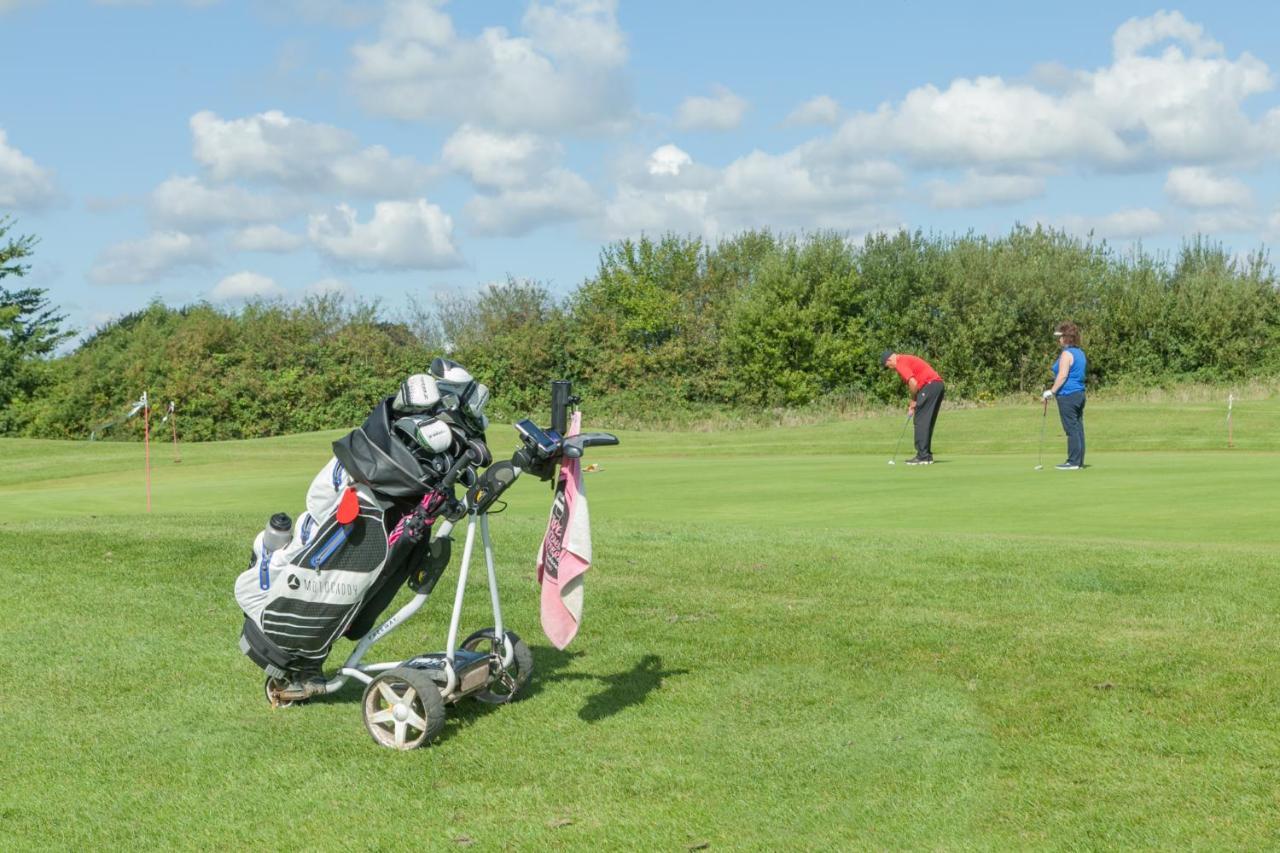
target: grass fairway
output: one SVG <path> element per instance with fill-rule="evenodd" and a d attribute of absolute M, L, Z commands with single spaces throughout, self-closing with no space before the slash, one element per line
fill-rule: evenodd
<path fill-rule="evenodd" d="M 273 510 L 296 512 L 336 433 L 184 447 L 180 466 L 158 449 L 153 514 L 144 516 L 140 446 L 0 441 L 0 623 L 5 641 L 0 677 L 0 834 L 6 848 L 294 847 L 340 849 L 752 849 L 1263 848 L 1280 846 L 1280 717 L 1276 487 L 1280 468 L 1280 400 L 1254 400 L 1236 406 L 1237 449 L 1228 452 L 1219 405 L 1089 403 L 1089 470 L 1034 472 L 1040 407 L 942 411 L 932 468 L 887 467 L 900 416 L 718 434 L 623 434 L 624 445 L 595 455 L 604 470 L 587 478 L 596 543 L 583 631 L 566 652 L 553 650 L 539 631 L 533 557 L 549 501 L 545 487 L 522 481 L 493 525 L 508 624 L 534 646 L 536 670 L 527 701 L 505 708 L 455 707 L 439 744 L 407 755 L 376 748 L 362 729 L 358 686 L 302 707 L 272 711 L 261 697 L 261 674 L 236 648 L 240 617 L 230 592 L 255 532 Z M 373 660 L 441 647 L 455 573 L 450 570 L 425 611 L 378 646 Z M 482 583 L 472 587 L 464 631 L 490 624 Z M 1045 465 L 1061 461 L 1064 443 L 1051 412 Z M 496 426 L 490 436 L 499 457 L 514 447 L 514 433 Z"/>

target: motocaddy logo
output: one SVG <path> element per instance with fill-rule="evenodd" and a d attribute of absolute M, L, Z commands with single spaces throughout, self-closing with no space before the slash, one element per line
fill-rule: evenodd
<path fill-rule="evenodd" d="M 295 574 L 290 574 L 287 579 L 287 584 L 291 590 L 302 589 L 309 593 L 323 595 L 336 595 L 350 597 L 358 596 L 358 590 L 355 585 L 342 582 L 300 578 Z"/>

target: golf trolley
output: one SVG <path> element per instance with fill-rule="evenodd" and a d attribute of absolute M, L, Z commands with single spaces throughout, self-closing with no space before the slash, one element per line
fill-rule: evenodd
<path fill-rule="evenodd" d="M 554 383 L 565 387 L 553 391 L 553 428 L 544 431 L 527 419 L 515 425 L 522 442 L 510 460 L 493 464 L 483 443 L 472 442 L 447 472 L 435 491 L 422 500 L 423 507 L 436 495 L 432 510 L 439 513 L 425 566 L 409 577 L 416 594 L 388 619 L 362 637 L 332 678 L 314 677 L 301 682 L 268 675 L 263 690 L 272 707 L 286 707 L 316 696 L 335 693 L 351 678 L 365 684 L 360 708 L 367 731 L 378 745 L 399 750 L 411 750 L 432 742 L 444 729 L 447 706 L 470 696 L 483 703 L 501 705 L 518 699 L 533 670 L 533 656 L 526 642 L 504 626 L 489 523 L 489 509 L 523 472 L 533 472 L 542 479 L 550 479 L 556 464 L 564 458 L 580 458 L 588 446 L 618 444 L 618 438 L 605 432 L 562 437 L 565 411 L 577 399 L 568 395 L 568 383 Z M 444 650 L 419 654 L 400 661 L 362 663 L 370 648 L 423 607 L 448 561 L 453 530 L 464 517 L 468 521 L 449 627 Z M 457 642 L 465 593 L 478 530 L 483 547 L 493 623 Z M 460 501 L 452 498 L 453 486 L 459 480 L 472 482 Z"/>

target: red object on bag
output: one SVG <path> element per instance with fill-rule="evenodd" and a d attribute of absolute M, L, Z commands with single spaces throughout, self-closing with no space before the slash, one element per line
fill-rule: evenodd
<path fill-rule="evenodd" d="M 345 491 L 340 500 L 336 514 L 336 518 L 339 524 L 346 525 L 352 523 L 357 517 L 359 513 L 359 504 L 357 492 L 354 488 L 348 487 Z"/>

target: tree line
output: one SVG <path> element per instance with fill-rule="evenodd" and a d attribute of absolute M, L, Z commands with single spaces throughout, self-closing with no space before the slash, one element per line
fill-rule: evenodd
<path fill-rule="evenodd" d="M 98 329 L 65 355 L 49 355 L 65 335 L 40 291 L 0 291 L 0 357 L 23 368 L 0 377 L 0 428 L 5 434 L 78 438 L 114 416 L 146 387 L 157 401 L 175 400 L 183 437 L 200 440 L 262 436 L 354 425 L 407 374 L 422 371 L 432 356 L 446 351 L 492 388 L 491 415 L 499 419 L 543 414 L 550 378 L 570 378 L 590 400 L 593 418 L 611 415 L 638 422 L 802 406 L 873 405 L 902 396 L 898 378 L 877 363 L 882 349 L 916 353 L 932 362 L 948 382 L 949 397 L 982 400 L 1038 391 L 1050 383 L 1054 324 L 1070 319 L 1082 327 L 1092 387 L 1245 380 L 1280 373 L 1280 288 L 1265 252 L 1239 257 L 1214 242 L 1196 237 L 1171 254 L 1116 250 L 1108 244 L 1046 228 L 1015 227 L 1007 236 L 938 235 L 904 231 L 852 241 L 833 233 L 787 235 L 755 230 L 715 242 L 679 234 L 619 241 L 603 247 L 595 273 L 562 298 L 539 283 L 515 280 L 391 313 L 375 302 L 319 296 L 300 303 L 258 302 L 235 311 L 203 303 L 175 308 L 156 303 Z"/>

